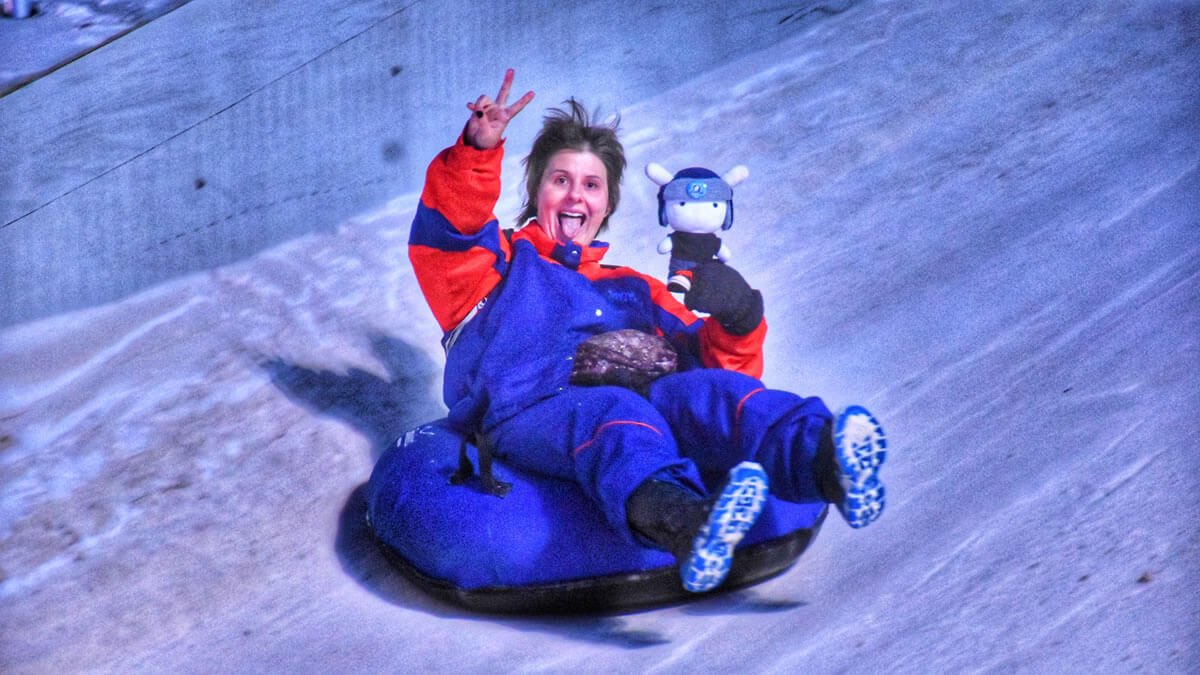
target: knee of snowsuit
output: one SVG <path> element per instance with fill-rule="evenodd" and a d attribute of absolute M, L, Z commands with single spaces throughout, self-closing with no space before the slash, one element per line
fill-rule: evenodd
<path fill-rule="evenodd" d="M 811 469 L 822 431 L 832 416 L 821 400 L 765 388 L 759 380 L 732 371 L 703 369 L 662 377 L 651 386 L 649 400 L 619 387 L 568 387 L 558 395 L 542 400 L 488 433 L 497 455 L 520 467 L 577 482 L 615 528 L 636 542 L 627 525 L 625 504 L 632 492 L 647 478 L 665 479 L 705 493 L 704 485 L 717 485 L 731 467 L 744 460 L 758 461 L 767 472 L 773 495 L 796 503 L 822 500 Z"/>
<path fill-rule="evenodd" d="M 631 390 L 611 386 L 585 387 L 570 386 L 554 396 L 541 400 L 490 430 L 488 436 L 496 455 L 521 468 L 575 482 L 599 507 L 607 520 L 616 529 L 636 541 L 628 527 L 625 506 L 630 495 L 644 481 L 652 476 L 665 478 L 703 492 L 703 485 L 694 464 L 680 455 L 667 423 L 648 401 Z"/>
<path fill-rule="evenodd" d="M 812 469 L 821 435 L 834 416 L 821 399 L 766 388 L 760 380 L 729 370 L 710 369 L 688 371 L 660 378 L 651 386 L 649 400 L 668 422 L 682 456 L 693 460 L 708 485 L 717 482 L 737 463 L 748 460 L 761 464 L 768 476 L 772 495 L 786 501 L 803 502 L 823 501 Z"/>

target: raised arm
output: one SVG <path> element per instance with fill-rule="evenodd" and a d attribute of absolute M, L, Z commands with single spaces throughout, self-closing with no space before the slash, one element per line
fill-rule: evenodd
<path fill-rule="evenodd" d="M 505 105 L 514 75 L 509 69 L 495 101 L 484 94 L 468 106 L 471 112 L 460 141 L 442 151 L 430 164 L 421 198 L 409 237 L 409 255 L 420 286 L 441 327 L 448 331 L 459 324 L 498 283 L 509 254 L 509 245 L 502 235 L 494 211 L 501 189 L 500 171 L 503 154 L 503 133 L 508 123 L 534 97 L 531 91 L 511 106 Z"/>

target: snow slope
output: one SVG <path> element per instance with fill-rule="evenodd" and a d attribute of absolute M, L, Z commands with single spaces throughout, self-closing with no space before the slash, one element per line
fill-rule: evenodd
<path fill-rule="evenodd" d="M 495 671 L 661 672 L 749 670 L 755 672 L 1198 672 L 1200 635 L 1200 482 L 1196 452 L 1200 392 L 1200 3 L 1163 0 L 1103 3 L 1014 1 L 928 4 L 869 2 L 824 19 L 793 38 L 621 110 L 631 170 L 611 235 L 616 261 L 663 272 L 652 184 L 638 173 L 644 164 L 750 166 L 751 178 L 738 189 L 738 221 L 726 237 L 737 265 L 764 292 L 769 310 L 768 383 L 840 403 L 864 402 L 883 418 L 895 450 L 885 472 L 891 501 L 883 520 L 861 532 L 832 519 L 793 571 L 755 588 L 671 608 L 616 616 L 539 619 L 480 617 L 431 601 L 392 572 L 363 536 L 358 491 L 380 451 L 405 427 L 441 414 L 438 333 L 415 284 L 403 250 L 416 195 L 402 195 L 327 232 L 297 239 L 241 262 L 169 282 L 117 303 L 0 331 L 0 668 L 7 672 L 116 671 Z M 520 154 L 530 138 L 512 137 L 500 214 L 516 214 Z M 449 103 L 442 114 L 448 143 L 461 125 L 461 103 Z"/>

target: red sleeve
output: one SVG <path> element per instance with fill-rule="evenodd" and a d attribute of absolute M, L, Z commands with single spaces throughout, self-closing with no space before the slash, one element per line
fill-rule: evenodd
<path fill-rule="evenodd" d="M 503 157 L 503 143 L 491 150 L 479 150 L 465 144 L 461 136 L 455 144 L 439 153 L 428 167 L 421 201 L 425 206 L 438 212 L 461 234 L 473 234 L 478 232 L 489 222 L 495 220 L 493 210 L 501 192 L 501 164 Z"/>
<path fill-rule="evenodd" d="M 650 288 L 651 300 L 658 309 L 658 329 L 669 338 L 687 336 L 692 337 L 671 341 L 677 344 L 688 344 L 697 351 L 700 361 L 705 367 L 732 370 L 760 379 L 764 372 L 763 348 L 767 331 L 765 320 L 752 332 L 743 336 L 732 335 L 712 318 L 700 319 L 671 293 L 663 282 L 657 278 L 637 272 L 629 268 L 622 268 L 614 271 L 614 275 L 626 276 L 633 275 L 644 279 Z"/>
<path fill-rule="evenodd" d="M 428 168 L 425 185 L 409 237 L 409 257 L 421 289 L 443 331 L 453 330 L 499 282 L 510 256 L 510 247 L 493 212 L 501 190 L 500 169 L 503 153 L 502 145 L 489 150 L 478 150 L 465 145 L 461 138 L 455 145 L 439 153 Z"/>
<path fill-rule="evenodd" d="M 768 327 L 764 319 L 755 330 L 745 336 L 736 336 L 729 333 L 714 319 L 708 317 L 700 331 L 701 357 L 704 364 L 709 367 L 733 370 L 760 379 L 764 372 L 763 348 Z"/>

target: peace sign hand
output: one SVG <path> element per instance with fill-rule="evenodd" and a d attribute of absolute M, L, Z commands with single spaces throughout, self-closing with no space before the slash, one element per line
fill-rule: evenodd
<path fill-rule="evenodd" d="M 467 123 L 464 133 L 464 141 L 469 145 L 478 149 L 490 149 L 499 145 L 502 140 L 504 131 L 509 121 L 519 113 L 534 97 L 533 91 L 528 91 L 516 102 L 506 107 L 507 99 L 514 76 L 514 69 L 508 69 L 497 97 L 494 101 L 486 95 L 482 95 L 473 103 L 468 103 L 467 108 L 473 112 Z"/>

